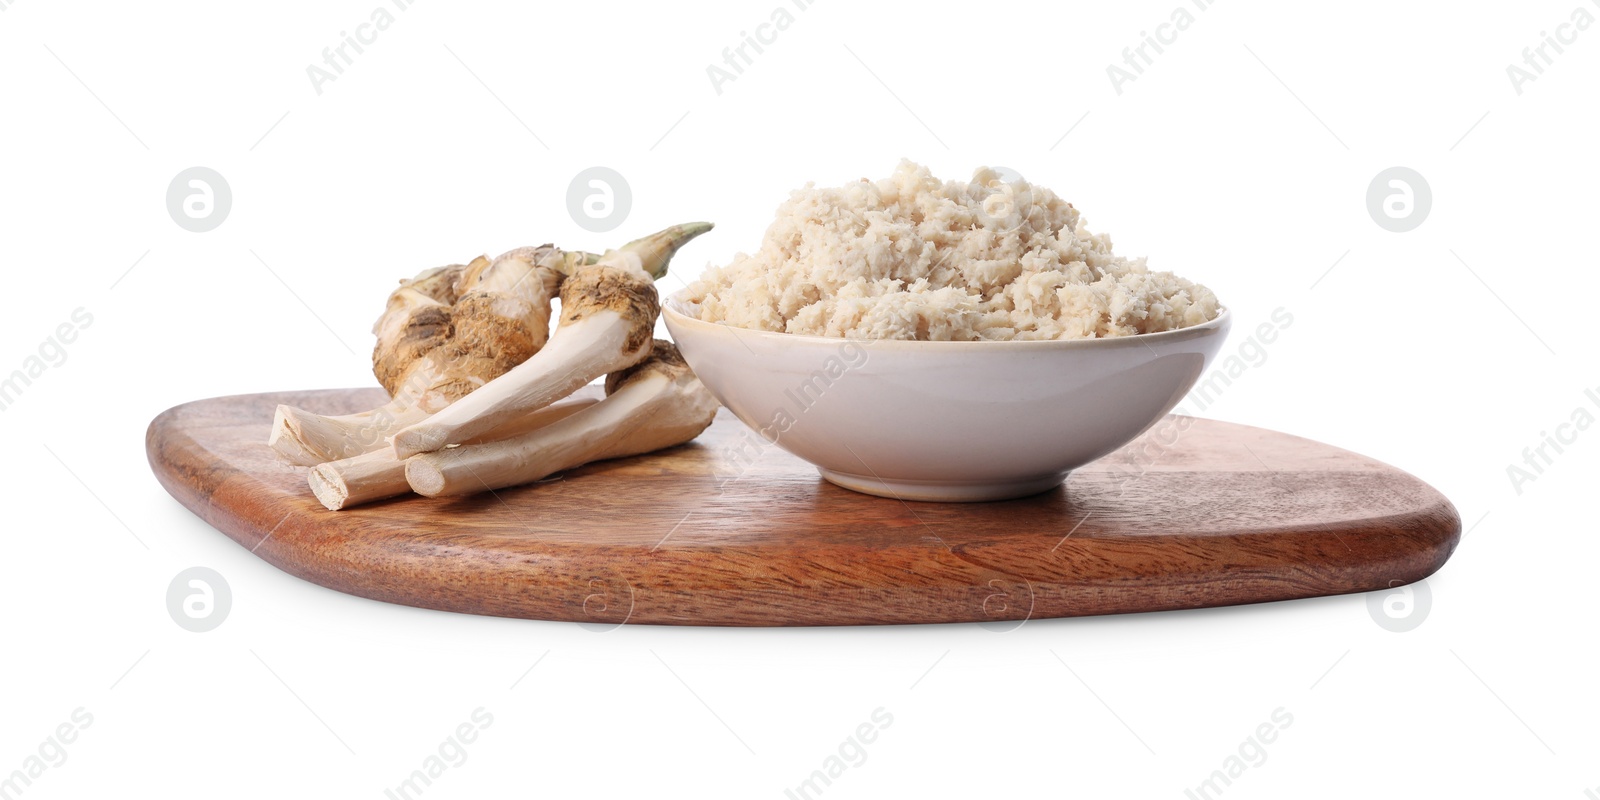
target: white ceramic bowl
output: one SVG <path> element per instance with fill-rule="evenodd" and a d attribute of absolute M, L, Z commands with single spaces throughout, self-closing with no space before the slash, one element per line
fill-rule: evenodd
<path fill-rule="evenodd" d="M 1016 498 L 1056 488 L 1069 472 L 1121 447 L 1157 422 L 1185 396 L 1220 349 L 1231 323 L 1225 308 L 1215 320 L 1191 328 L 1122 338 L 1060 341 L 936 342 L 851 340 L 758 331 L 699 321 L 679 296 L 664 302 L 664 322 L 691 367 L 726 408 L 769 441 L 816 466 L 826 480 L 854 491 L 909 500 L 980 501 Z"/>

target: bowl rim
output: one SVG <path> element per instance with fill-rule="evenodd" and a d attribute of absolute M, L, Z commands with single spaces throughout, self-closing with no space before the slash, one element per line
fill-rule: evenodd
<path fill-rule="evenodd" d="M 929 341 L 885 339 L 856 339 L 748 329 L 721 323 L 705 322 L 680 310 L 689 304 L 682 298 L 687 288 L 671 294 L 662 304 L 662 317 L 670 324 L 707 333 L 727 333 L 742 339 L 751 336 L 772 341 L 835 346 L 845 343 L 855 343 L 863 347 L 884 348 L 896 350 L 947 351 L 993 349 L 1020 350 L 1108 349 L 1174 343 L 1226 333 L 1231 325 L 1231 310 L 1220 304 L 1217 316 L 1201 324 L 1172 330 L 1110 338 L 1039 340 Z"/>

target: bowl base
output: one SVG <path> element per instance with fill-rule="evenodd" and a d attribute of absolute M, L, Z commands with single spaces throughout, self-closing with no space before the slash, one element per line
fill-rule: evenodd
<path fill-rule="evenodd" d="M 1066 479 L 1070 471 L 1030 479 L 994 482 L 945 482 L 884 479 L 872 476 L 864 476 L 820 468 L 819 472 L 824 479 L 840 487 L 865 494 L 896 499 L 929 502 L 980 502 L 1006 500 L 1030 496 L 1054 489 Z"/>

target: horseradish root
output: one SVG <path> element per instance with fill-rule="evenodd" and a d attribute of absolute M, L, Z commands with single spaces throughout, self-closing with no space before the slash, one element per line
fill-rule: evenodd
<path fill-rule="evenodd" d="M 673 253 L 686 242 L 713 228 L 709 222 L 680 225 L 605 254 L 596 263 L 574 265 L 560 287 L 561 319 L 547 346 L 525 361 L 423 421 L 395 432 L 392 443 L 398 459 L 435 451 L 451 444 L 463 443 L 504 425 L 512 418 L 547 405 L 599 377 L 639 363 L 650 354 L 653 330 L 660 306 L 653 280 L 663 274 Z"/>
<path fill-rule="evenodd" d="M 409 492 L 410 488 L 405 475 L 405 462 L 397 458 L 391 448 L 385 447 L 352 457 L 321 464 L 308 471 L 308 484 L 315 495 L 329 510 L 336 510 Z M 596 403 L 594 398 L 569 398 L 529 414 L 515 418 L 506 428 L 494 431 L 487 438 L 516 436 L 563 419 Z"/>
<path fill-rule="evenodd" d="M 712 423 L 719 403 L 689 369 L 674 345 L 664 340 L 654 340 L 647 360 L 607 376 L 607 397 L 592 406 L 525 434 L 476 444 L 466 444 L 414 457 L 405 462 L 405 478 L 413 490 L 427 496 L 463 495 L 536 481 L 556 473 L 599 460 L 642 454 L 690 441 Z"/>
<path fill-rule="evenodd" d="M 403 282 L 389 297 L 385 311 L 375 325 L 374 373 L 393 399 L 377 409 L 345 416 L 321 416 L 288 406 L 278 407 L 268 444 L 288 463 L 307 466 L 353 457 L 382 447 L 394 432 L 423 419 L 531 357 L 548 341 L 551 302 L 565 274 L 582 264 L 596 261 L 598 256 L 546 246 L 513 249 L 492 261 L 482 256 L 467 264 L 431 269 Z"/>

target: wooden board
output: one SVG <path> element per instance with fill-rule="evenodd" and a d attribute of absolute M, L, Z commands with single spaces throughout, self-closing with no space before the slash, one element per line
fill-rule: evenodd
<path fill-rule="evenodd" d="M 280 465 L 264 444 L 275 405 L 287 403 L 322 413 L 346 413 L 380 404 L 385 395 L 376 389 L 299 392 L 217 398 L 178 406 L 155 418 L 147 434 L 148 457 L 158 479 L 183 505 L 274 566 L 324 587 L 389 602 L 468 613 L 611 625 L 623 623 L 762 626 L 958 622 L 1009 624 L 1025 619 L 1217 606 L 1365 591 L 1409 583 L 1435 572 L 1460 538 L 1460 518 L 1449 501 L 1417 478 L 1368 458 L 1284 433 L 1194 419 L 1170 445 L 1153 434 L 1073 474 L 1061 488 L 1028 499 L 982 504 L 909 503 L 859 494 L 825 483 L 811 466 L 761 442 L 726 412 L 694 443 L 651 455 L 589 465 L 548 482 L 467 498 L 435 500 L 409 496 L 340 512 L 325 511 L 306 488 L 305 469 Z"/>

